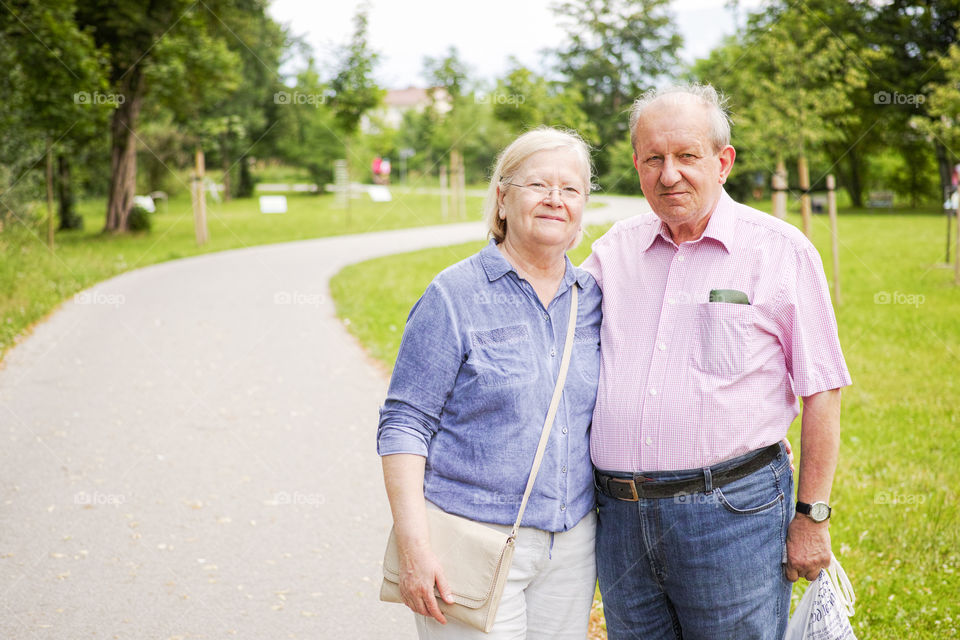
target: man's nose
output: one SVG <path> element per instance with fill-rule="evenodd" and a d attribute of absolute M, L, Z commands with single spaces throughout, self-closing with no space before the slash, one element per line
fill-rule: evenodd
<path fill-rule="evenodd" d="M 674 160 L 669 156 L 664 159 L 664 163 L 661 171 L 660 182 L 665 186 L 673 186 L 682 179 L 682 177 Z"/>

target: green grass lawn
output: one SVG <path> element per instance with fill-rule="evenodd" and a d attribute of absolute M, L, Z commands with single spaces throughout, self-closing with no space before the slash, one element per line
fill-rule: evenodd
<path fill-rule="evenodd" d="M 953 270 L 943 268 L 945 224 L 941 215 L 870 211 L 846 211 L 840 217 L 842 300 L 837 309 L 841 340 L 854 383 L 844 394 L 841 457 L 831 500 L 835 510 L 831 528 L 834 550 L 848 573 L 857 595 L 856 614 L 852 622 L 859 639 L 957 638 L 960 623 L 960 516 L 957 493 L 960 488 L 960 444 L 956 435 L 960 422 L 960 288 L 953 286 Z M 330 284 L 341 317 L 350 319 L 349 327 L 377 359 L 392 367 L 408 310 L 437 272 L 483 247 L 479 242 L 377 259 L 345 268 Z M 814 240 L 832 277 L 827 216 L 814 216 Z M 590 253 L 587 241 L 570 256 L 577 264 Z M 799 451 L 799 425 L 796 421 L 789 435 Z"/>
<path fill-rule="evenodd" d="M 155 263 L 198 254 L 257 245 L 351 233 L 356 233 L 442 223 L 440 196 L 398 193 L 391 203 L 374 203 L 366 196 L 352 201 L 349 212 L 334 207 L 333 195 L 287 194 L 288 213 L 277 215 L 260 214 L 258 199 L 238 199 L 225 203 L 208 202 L 209 243 L 201 248 L 195 243 L 192 210 L 189 196 L 176 197 L 169 203 L 159 203 L 151 232 L 116 236 L 100 232 L 104 224 L 105 204 L 102 199 L 81 202 L 78 209 L 85 219 L 85 231 L 57 232 L 55 253 L 47 250 L 45 229 L 10 223 L 0 235 L 0 359 L 19 336 L 74 294 L 119 273 Z M 467 209 L 471 219 L 479 219 L 481 198 L 468 198 Z"/>

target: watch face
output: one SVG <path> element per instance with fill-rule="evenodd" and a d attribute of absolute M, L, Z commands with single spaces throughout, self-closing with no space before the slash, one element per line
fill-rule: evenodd
<path fill-rule="evenodd" d="M 819 522 L 826 520 L 830 514 L 830 509 L 828 505 L 822 502 L 817 502 L 811 505 L 810 516 L 814 521 Z"/>

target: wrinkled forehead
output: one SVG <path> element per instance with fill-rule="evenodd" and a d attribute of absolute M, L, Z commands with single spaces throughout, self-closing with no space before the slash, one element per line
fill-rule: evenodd
<path fill-rule="evenodd" d="M 563 146 L 534 152 L 521 163 L 516 173 L 519 178 L 526 178 L 537 177 L 546 179 L 555 177 L 567 182 L 575 180 L 579 182 L 589 182 L 589 165 L 587 160 L 573 148 Z"/>
<path fill-rule="evenodd" d="M 694 96 L 680 93 L 661 96 L 647 106 L 641 114 L 636 124 L 636 131 L 638 147 L 667 141 L 684 142 L 688 144 L 697 143 L 708 147 L 711 143 L 711 116 L 710 107 Z"/>

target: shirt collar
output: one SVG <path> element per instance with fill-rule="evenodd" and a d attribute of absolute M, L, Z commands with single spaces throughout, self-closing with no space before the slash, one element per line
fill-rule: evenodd
<path fill-rule="evenodd" d="M 516 271 L 499 250 L 495 240 L 491 238 L 487 246 L 480 251 L 480 261 L 488 280 L 492 282 L 511 272 L 516 275 Z M 578 282 L 582 288 L 587 286 L 590 276 L 586 271 L 574 267 L 569 257 L 565 255 L 565 272 L 563 283 L 568 288 L 574 281 Z"/>
<path fill-rule="evenodd" d="M 735 203 L 725 190 L 721 188 L 721 196 L 700 239 L 709 238 L 720 243 L 728 253 L 733 243 L 736 223 L 734 207 Z M 664 241 L 675 245 L 672 239 L 668 228 L 665 223 L 654 214 L 640 243 L 641 251 L 647 251 L 653 244 L 657 237 L 661 237 Z"/>

